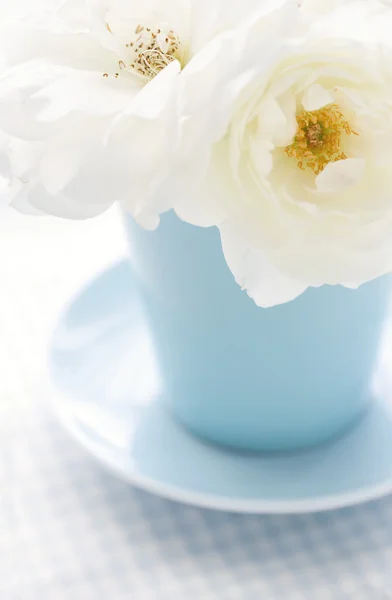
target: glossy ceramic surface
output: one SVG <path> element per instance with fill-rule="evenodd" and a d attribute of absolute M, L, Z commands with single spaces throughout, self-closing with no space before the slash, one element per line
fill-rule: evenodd
<path fill-rule="evenodd" d="M 165 399 L 181 421 L 196 434 L 223 445 L 249 450 L 285 450 L 317 444 L 339 434 L 360 416 L 373 398 L 373 381 L 378 362 L 383 326 L 390 308 L 392 277 L 383 277 L 354 291 L 338 286 L 309 290 L 295 301 L 269 309 L 260 309 L 237 285 L 224 260 L 218 230 L 197 228 L 181 222 L 173 213 L 166 213 L 157 231 L 146 231 L 137 226 L 129 216 L 125 219 L 131 250 L 131 261 L 138 287 L 142 292 L 153 332 L 156 352 L 164 381 Z"/>
<path fill-rule="evenodd" d="M 168 408 L 170 401 L 159 371 L 149 328 L 130 267 L 124 261 L 110 269 L 97 278 L 73 300 L 59 323 L 52 342 L 50 354 L 54 387 L 55 407 L 66 427 L 93 455 L 111 470 L 139 487 L 176 500 L 217 509 L 258 513 L 297 512 L 327 509 L 349 505 L 379 497 L 392 491 L 392 409 L 389 403 L 392 387 L 389 372 L 391 341 L 390 323 L 385 323 L 383 351 L 374 383 L 377 399 L 358 424 L 344 436 L 331 443 L 306 451 L 281 454 L 254 454 L 229 451 L 204 443 L 181 427 Z"/>

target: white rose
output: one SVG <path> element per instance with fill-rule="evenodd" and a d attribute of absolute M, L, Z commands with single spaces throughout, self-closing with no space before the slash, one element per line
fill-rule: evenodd
<path fill-rule="evenodd" d="M 27 0 L 18 0 L 29 14 L 17 20 L 2 20 L 0 43 L 5 47 L 9 67 L 0 78 L 0 128 L 11 137 L 13 150 L 10 160 L 10 201 L 20 211 L 30 207 L 43 212 L 71 218 L 88 218 L 101 212 L 117 199 L 132 213 L 141 213 L 139 206 L 160 187 L 172 165 L 179 138 L 179 119 L 177 98 L 179 73 L 199 48 L 221 28 L 231 25 L 243 10 L 253 10 L 260 0 L 232 0 L 230 11 L 222 11 L 223 0 L 94 0 L 40 0 L 41 10 L 30 11 Z M 146 217 L 145 225 L 156 225 L 156 217 L 151 221 Z"/>
<path fill-rule="evenodd" d="M 220 227 L 225 257 L 237 281 L 260 306 L 270 306 L 292 300 L 310 286 L 342 284 L 352 288 L 392 270 L 392 55 L 391 51 L 392 11 L 373 0 L 351 2 L 337 10 L 309 21 L 309 14 L 297 25 L 288 4 L 276 2 L 261 15 L 206 47 L 198 58 L 187 66 L 182 76 L 184 125 L 181 160 L 171 185 L 183 190 L 173 203 L 178 215 L 194 225 Z M 290 37 L 287 32 L 292 23 L 294 28 Z"/>
<path fill-rule="evenodd" d="M 153 121 L 153 110 L 160 111 L 162 103 L 167 102 L 189 48 L 189 1 L 169 0 L 162 9 L 159 0 L 88 0 L 84 2 L 47 0 L 43 10 L 16 20 L 2 22 L 2 41 L 9 67 L 0 78 L 0 128 L 13 139 L 23 140 L 21 144 L 12 143 L 10 185 L 11 204 L 22 211 L 29 206 L 44 212 L 71 218 L 86 218 L 101 213 L 127 190 L 105 175 L 106 164 L 100 160 L 105 140 L 112 123 L 124 112 L 134 114 L 136 125 L 147 118 Z M 146 118 L 145 107 L 138 97 L 148 89 L 150 80 L 156 75 L 155 92 L 146 102 L 149 111 Z"/>
<path fill-rule="evenodd" d="M 104 150 L 99 159 L 95 164 L 95 171 L 101 174 L 102 180 L 111 181 L 114 188 L 117 184 L 122 193 L 117 196 L 123 206 L 143 227 L 153 229 L 159 224 L 159 215 L 172 207 L 175 190 L 169 174 L 177 169 L 179 156 L 184 151 L 180 143 L 182 120 L 180 112 L 180 95 L 182 74 L 186 72 L 187 66 L 197 62 L 199 54 L 203 58 L 203 48 L 210 42 L 217 48 L 221 47 L 220 37 L 249 15 L 253 18 L 262 10 L 262 6 L 271 4 L 270 0 L 192 0 L 190 14 L 190 32 L 188 36 L 188 50 L 186 60 L 182 61 L 182 71 L 175 81 L 167 72 L 166 82 L 162 76 L 158 86 L 158 77 L 150 83 L 138 97 L 133 106 L 124 110 L 113 122 L 107 137 Z M 206 78 L 198 82 L 199 93 L 203 90 L 208 93 L 208 73 Z M 297 0 L 277 0 L 297 10 Z"/>

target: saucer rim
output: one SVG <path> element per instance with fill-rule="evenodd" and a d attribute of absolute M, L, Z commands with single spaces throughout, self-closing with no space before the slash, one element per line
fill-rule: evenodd
<path fill-rule="evenodd" d="M 205 494 L 183 490 L 176 486 L 142 475 L 136 471 L 132 472 L 125 470 L 107 457 L 105 452 L 100 451 L 99 445 L 95 443 L 77 426 L 72 418 L 67 416 L 67 411 L 61 408 L 66 400 L 52 402 L 52 409 L 59 422 L 72 438 L 92 457 L 110 473 L 140 490 L 147 492 L 162 498 L 191 506 L 212 510 L 245 514 L 258 514 L 262 515 L 283 514 L 304 514 L 343 509 L 381 499 L 392 493 L 392 481 L 370 486 L 364 486 L 354 492 L 347 492 L 315 498 L 280 500 L 243 500 L 227 498 L 211 494 Z M 65 396 L 57 391 L 56 396 Z"/>
<path fill-rule="evenodd" d="M 165 499 L 196 507 L 219 511 L 246 514 L 264 515 L 279 514 L 303 514 L 330 511 L 351 507 L 380 499 L 392 494 L 392 479 L 376 484 L 364 485 L 354 491 L 344 491 L 340 493 L 307 498 L 280 500 L 266 500 L 261 497 L 257 499 L 241 499 L 184 490 L 178 486 L 138 473 L 137 469 L 124 469 L 115 460 L 111 460 L 103 449 L 80 427 L 66 408 L 69 403 L 69 395 L 57 389 L 53 379 L 51 360 L 49 358 L 49 371 L 51 372 L 52 392 L 51 410 L 63 427 L 74 440 L 92 457 L 109 472 L 135 487 L 141 490 Z M 58 327 L 64 320 L 71 309 L 91 288 L 98 280 L 114 269 L 119 269 L 128 260 L 124 258 L 113 262 L 92 275 L 87 282 L 77 288 L 71 296 L 66 301 L 55 322 L 49 344 L 49 353 Z M 361 418 L 366 420 L 370 411 Z M 192 435 L 187 433 L 188 437 L 192 440 Z"/>

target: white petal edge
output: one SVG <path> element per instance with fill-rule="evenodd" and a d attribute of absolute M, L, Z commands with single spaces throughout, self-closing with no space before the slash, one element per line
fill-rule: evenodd
<path fill-rule="evenodd" d="M 275 268 L 264 253 L 257 249 L 250 247 L 244 239 L 237 235 L 230 224 L 225 224 L 220 227 L 223 251 L 227 263 L 237 282 L 255 302 L 260 307 L 267 308 L 286 303 L 298 297 L 309 287 L 302 282 L 292 279 Z"/>
<path fill-rule="evenodd" d="M 364 175 L 366 164 L 366 160 L 359 158 L 350 158 L 352 159 L 341 160 L 334 163 L 330 163 L 316 178 L 316 187 L 318 192 L 325 194 L 339 194 L 358 184 Z"/>
<path fill-rule="evenodd" d="M 318 110 L 334 102 L 334 98 L 322 85 L 318 84 L 312 84 L 307 90 L 304 95 L 302 102 L 303 107 L 307 111 L 313 111 Z"/>

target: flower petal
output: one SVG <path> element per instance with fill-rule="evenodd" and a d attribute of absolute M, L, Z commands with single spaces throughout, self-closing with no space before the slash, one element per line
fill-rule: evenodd
<path fill-rule="evenodd" d="M 40 165 L 41 180 L 48 192 L 55 195 L 61 191 L 75 176 L 86 161 L 90 159 L 97 149 L 102 145 L 108 124 L 107 119 L 96 119 L 85 115 L 73 114 L 61 121 L 46 143 L 46 149 Z"/>
<path fill-rule="evenodd" d="M 61 76 L 61 70 L 38 61 L 33 61 L 20 65 L 5 72 L 0 81 L 0 128 L 12 136 L 33 140 L 42 139 L 45 131 L 44 127 L 36 121 L 37 112 L 44 108 L 44 100 L 32 99 L 33 95 L 39 90 L 52 82 L 57 77 Z"/>
<path fill-rule="evenodd" d="M 181 70 L 181 64 L 176 60 L 174 60 L 145 86 L 140 91 L 133 102 L 128 105 L 122 112 L 123 116 L 134 115 L 144 119 L 154 119 L 160 116 L 167 106 L 170 101 L 176 102 L 176 97 L 173 96 L 174 92 L 179 83 L 177 80 Z"/>
<path fill-rule="evenodd" d="M 233 227 L 229 224 L 223 224 L 220 228 L 223 249 L 226 261 L 237 282 L 260 307 L 267 308 L 290 301 L 302 294 L 308 286 L 302 282 L 292 279 L 276 269 L 261 251 L 250 247 L 246 241 L 238 235 Z"/>
<path fill-rule="evenodd" d="M 366 166 L 366 163 L 364 159 L 356 158 L 348 158 L 350 159 L 342 160 L 328 164 L 324 170 L 316 177 L 316 186 L 318 192 L 326 194 L 339 194 L 345 192 L 348 188 L 356 186 L 361 180 L 364 174 Z"/>
<path fill-rule="evenodd" d="M 188 162 L 183 168 L 180 162 L 179 168 L 171 180 L 174 186 L 174 208 L 178 216 L 183 220 L 191 224 L 204 227 L 208 227 L 221 224 L 238 210 L 238 189 L 230 166 L 228 145 L 223 142 L 214 146 L 211 154 L 209 166 L 203 179 L 197 166 L 192 167 Z M 206 156 L 200 155 L 197 159 L 196 163 L 204 163 Z M 193 181 L 194 185 L 190 188 L 189 181 Z"/>
<path fill-rule="evenodd" d="M 158 222 L 158 215 L 168 209 L 173 201 L 170 186 L 166 193 L 165 180 L 173 169 L 172 164 L 177 154 L 179 142 L 178 89 L 180 66 L 178 62 L 174 61 L 143 88 L 135 100 L 127 105 L 124 109 L 112 122 L 105 137 L 104 147 L 88 167 L 91 175 L 95 172 L 95 178 L 104 187 L 111 186 L 111 197 L 116 200 L 144 226 L 150 228 Z M 86 170 L 82 166 L 81 173 Z"/>
<path fill-rule="evenodd" d="M 242 21 L 246 20 L 248 16 L 264 10 L 266 14 L 270 11 L 281 8 L 282 4 L 288 3 L 287 0 L 252 0 L 212 0 L 192 0 L 192 20 L 193 48 L 195 52 L 200 50 L 204 45 L 214 37 L 227 29 L 235 27 Z M 294 5 L 297 0 L 289 0 Z"/>
<path fill-rule="evenodd" d="M 107 0 L 87 0 L 87 3 L 90 9 L 91 17 L 91 25 L 93 34 L 95 34 L 99 41 L 101 46 L 111 51 L 116 55 L 123 58 L 123 51 L 121 48 L 118 40 L 113 33 L 111 29 L 110 24 L 107 19 L 111 3 Z"/>
<path fill-rule="evenodd" d="M 128 104 L 132 101 L 140 89 L 139 82 L 131 77 L 121 77 L 117 79 L 113 77 L 105 77 L 97 72 L 79 71 L 68 70 L 56 81 L 34 94 L 33 99 L 48 101 L 47 107 L 38 115 L 41 121 L 54 121 L 67 115 L 73 111 L 80 111 L 92 115 L 98 116 L 114 114 L 123 111 Z"/>
<path fill-rule="evenodd" d="M 331 104 L 334 102 L 334 98 L 322 85 L 318 84 L 314 84 L 308 88 L 304 95 L 302 102 L 303 107 L 307 111 L 314 111 L 322 108 L 329 104 Z"/>
<path fill-rule="evenodd" d="M 112 203 L 109 198 L 105 203 L 94 202 L 94 199 L 89 199 L 90 195 L 85 194 L 85 202 L 81 202 L 79 197 L 75 200 L 71 197 L 60 194 L 53 195 L 49 194 L 41 184 L 37 184 L 19 195 L 13 200 L 12 205 L 21 212 L 26 212 L 26 208 L 30 211 L 38 211 L 42 213 L 73 220 L 85 219 L 94 217 L 102 213 L 110 207 Z"/>

